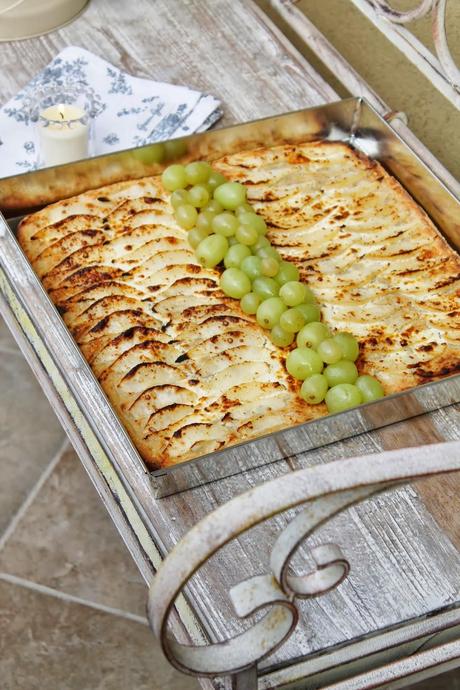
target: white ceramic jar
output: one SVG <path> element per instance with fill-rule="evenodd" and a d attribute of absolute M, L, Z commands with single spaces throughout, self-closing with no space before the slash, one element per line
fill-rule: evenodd
<path fill-rule="evenodd" d="M 0 0 L 0 41 L 9 41 L 33 37 L 47 33 L 69 22 L 77 16 L 89 2 L 89 0 Z"/>

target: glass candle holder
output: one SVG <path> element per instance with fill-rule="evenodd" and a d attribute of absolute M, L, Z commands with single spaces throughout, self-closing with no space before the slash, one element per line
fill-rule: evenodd
<path fill-rule="evenodd" d="M 94 124 L 92 115 L 93 107 L 91 95 L 85 90 L 84 86 L 72 85 L 72 87 L 67 86 L 54 86 L 42 91 L 39 95 L 36 105 L 36 149 L 38 153 L 38 167 L 44 167 L 59 165 L 85 158 L 93 155 L 93 130 Z"/>

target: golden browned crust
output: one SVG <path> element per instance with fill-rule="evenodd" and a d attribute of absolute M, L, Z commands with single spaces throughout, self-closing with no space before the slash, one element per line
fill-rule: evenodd
<path fill-rule="evenodd" d="M 395 392 L 460 371 L 460 258 L 449 246 L 423 211 L 396 181 L 380 165 L 342 143 L 323 142 L 235 154 L 222 160 L 219 165 L 222 172 L 248 185 L 250 201 L 267 220 L 270 239 L 284 257 L 295 262 L 323 305 L 323 316 L 335 329 L 351 331 L 359 338 L 362 348 L 359 367 L 380 378 L 387 392 Z"/>
<path fill-rule="evenodd" d="M 184 231 L 175 225 L 168 197 L 157 179 L 147 179 L 136 182 L 117 184 L 51 206 L 25 219 L 19 229 L 19 239 L 34 267 L 147 464 L 152 468 L 176 463 L 279 428 L 297 423 L 315 415 L 299 398 L 291 380 L 284 368 L 281 353 L 251 318 L 242 313 L 237 302 L 226 297 L 218 288 L 219 271 L 202 269 L 197 263 Z"/>
<path fill-rule="evenodd" d="M 188 244 L 185 232 L 175 225 L 168 197 L 157 177 L 105 187 L 52 205 L 24 220 L 19 229 L 19 241 L 149 467 L 171 464 L 326 413 L 324 406 L 309 407 L 298 398 L 298 384 L 289 377 L 283 365 L 284 355 L 250 317 L 242 314 L 236 301 L 226 298 L 218 288 L 219 272 L 199 267 Z M 270 238 L 284 258 L 294 261 L 323 304 L 324 319 L 336 329 L 352 331 L 362 342 L 359 369 L 380 377 L 387 392 L 394 392 L 458 371 L 460 361 L 458 291 L 460 261 L 418 206 L 381 166 L 341 144 L 313 143 L 276 147 L 227 156 L 215 165 L 230 178 L 247 183 L 250 200 L 267 221 Z"/>

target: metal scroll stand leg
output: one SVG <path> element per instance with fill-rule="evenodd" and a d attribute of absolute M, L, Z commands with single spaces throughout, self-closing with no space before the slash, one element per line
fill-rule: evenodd
<path fill-rule="evenodd" d="M 309 537 L 323 524 L 346 509 L 388 488 L 418 478 L 428 477 L 444 472 L 460 471 L 460 441 L 413 447 L 336 461 L 286 474 L 257 486 L 221 505 L 191 528 L 165 559 L 152 582 L 149 593 L 148 616 L 151 627 L 170 663 L 182 672 L 199 677 L 224 677 L 226 690 L 257 690 L 257 664 L 280 648 L 294 631 L 299 618 L 298 600 L 314 598 L 334 589 L 348 576 L 349 563 L 336 544 L 326 543 L 313 546 L 309 549 L 314 564 L 308 573 L 296 575 L 291 569 L 291 561 L 300 545 L 307 546 Z M 197 570 L 225 545 L 253 527 L 276 515 L 297 507 L 303 508 L 279 533 L 271 549 L 268 572 L 243 580 L 229 590 L 228 594 L 237 617 L 250 620 L 254 613 L 264 613 L 251 625 L 246 625 L 244 631 L 221 642 L 204 645 L 184 645 L 168 635 L 168 621 L 175 602 Z"/>
<path fill-rule="evenodd" d="M 250 668 L 237 674 L 232 677 L 231 690 L 257 690 L 257 666 L 255 665 Z"/>

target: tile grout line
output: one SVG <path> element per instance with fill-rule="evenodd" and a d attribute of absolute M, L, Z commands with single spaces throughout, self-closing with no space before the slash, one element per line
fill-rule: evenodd
<path fill-rule="evenodd" d="M 51 596 L 55 598 L 69 603 L 73 603 L 86 606 L 96 610 L 148 626 L 147 619 L 137 614 L 126 611 L 95 602 L 34 582 L 11 574 L 0 572 L 0 581 L 19 586 L 47 596 Z"/>
<path fill-rule="evenodd" d="M 71 446 L 66 436 L 64 441 L 57 452 L 53 457 L 32 488 L 17 511 L 13 516 L 0 538 L 0 553 L 5 545 L 16 529 L 17 526 L 24 516 L 34 501 L 41 489 L 60 461 L 66 449 Z"/>

